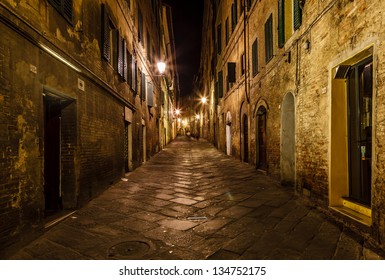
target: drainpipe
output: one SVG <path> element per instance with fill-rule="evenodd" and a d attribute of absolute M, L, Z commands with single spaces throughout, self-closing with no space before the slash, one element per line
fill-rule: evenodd
<path fill-rule="evenodd" d="M 243 20 L 244 30 L 243 29 L 244 37 L 244 48 L 245 66 L 245 96 L 248 104 L 250 104 L 250 100 L 248 92 L 248 85 L 247 80 L 248 82 L 248 76 L 249 62 L 247 52 L 248 54 L 248 42 L 246 38 L 246 26 L 247 28 L 246 19 L 247 21 L 246 12 L 247 11 L 246 2 L 248 0 L 243 0 L 244 14 Z"/>

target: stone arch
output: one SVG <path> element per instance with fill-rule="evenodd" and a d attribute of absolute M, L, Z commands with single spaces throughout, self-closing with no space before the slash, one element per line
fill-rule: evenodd
<path fill-rule="evenodd" d="M 289 91 L 284 97 L 282 102 L 281 111 L 281 122 L 280 157 L 280 161 L 281 183 L 284 185 L 294 186 L 295 180 L 295 100 L 294 95 Z"/>

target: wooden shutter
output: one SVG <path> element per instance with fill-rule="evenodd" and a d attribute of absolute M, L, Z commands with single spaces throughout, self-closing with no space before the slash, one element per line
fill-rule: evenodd
<path fill-rule="evenodd" d="M 301 0 L 294 0 L 294 29 L 296 30 L 301 26 L 302 22 L 302 10 L 299 4 L 299 1 Z"/>
<path fill-rule="evenodd" d="M 221 72 L 218 72 L 218 97 L 221 98 L 223 97 L 223 71 L 219 71 Z"/>
<path fill-rule="evenodd" d="M 141 72 L 141 97 L 144 102 L 146 99 L 146 80 L 145 73 L 143 72 Z"/>
<path fill-rule="evenodd" d="M 109 17 L 106 10 L 106 7 L 103 3 L 102 6 L 102 54 L 103 58 L 110 62 L 111 56 L 110 36 L 110 32 L 111 30 L 110 28 Z"/>
<path fill-rule="evenodd" d="M 154 105 L 154 95 L 153 88 L 153 84 L 151 81 L 147 83 L 147 104 L 149 107 L 153 107 Z"/>
<path fill-rule="evenodd" d="M 235 8 L 235 4 L 233 3 L 231 7 L 231 11 L 232 27 L 232 32 L 234 32 L 236 25 L 236 19 Z"/>
<path fill-rule="evenodd" d="M 219 85 L 218 81 L 219 80 L 215 81 L 214 94 L 215 94 L 216 104 L 218 104 L 219 94 Z"/>
<path fill-rule="evenodd" d="M 123 38 L 122 48 L 123 46 L 123 77 L 126 82 L 128 79 L 128 53 L 126 41 Z"/>
<path fill-rule="evenodd" d="M 117 39 L 118 53 L 118 68 L 117 66 L 118 73 L 122 78 L 124 74 L 124 61 L 123 63 L 124 57 L 124 52 L 123 54 L 124 48 L 124 40 L 121 36 L 119 32 L 118 33 Z"/>
<path fill-rule="evenodd" d="M 228 82 L 231 83 L 235 83 L 236 81 L 236 63 L 232 62 L 228 62 L 227 64 L 228 68 Z"/>
<path fill-rule="evenodd" d="M 253 43 L 252 48 L 252 73 L 254 77 L 258 72 L 258 42 L 257 37 Z"/>
<path fill-rule="evenodd" d="M 272 15 L 270 15 L 266 23 L 265 24 L 265 54 L 266 62 L 270 61 L 270 60 L 273 56 L 273 47 L 272 24 Z"/>
<path fill-rule="evenodd" d="M 219 56 L 221 54 L 222 46 L 221 29 L 221 25 L 220 23 L 217 27 L 217 52 Z"/>
<path fill-rule="evenodd" d="M 279 0 L 278 3 L 278 47 L 281 48 L 284 46 L 285 42 L 285 24 L 284 26 L 285 18 L 285 9 L 284 5 L 285 1 L 283 0 Z"/>
<path fill-rule="evenodd" d="M 127 71 L 127 81 L 131 88 L 132 88 L 132 80 L 133 82 L 132 77 L 132 57 L 131 53 L 127 50 L 127 67 L 126 65 Z"/>
<path fill-rule="evenodd" d="M 62 11 L 65 18 L 71 22 L 73 21 L 73 1 L 71 0 L 63 0 L 62 3 Z"/>
<path fill-rule="evenodd" d="M 141 10 L 139 8 L 138 13 L 138 41 L 142 43 L 142 45 L 144 44 L 143 41 L 143 35 L 144 37 L 143 30 L 143 18 Z"/>
<path fill-rule="evenodd" d="M 132 82 L 131 86 L 132 90 L 136 93 L 137 89 L 137 64 L 135 59 L 132 55 L 132 61 L 131 66 L 132 72 L 131 70 L 132 78 Z"/>
<path fill-rule="evenodd" d="M 73 1 L 71 0 L 48 0 L 49 3 L 62 15 L 70 22 L 72 23 L 73 19 Z"/>

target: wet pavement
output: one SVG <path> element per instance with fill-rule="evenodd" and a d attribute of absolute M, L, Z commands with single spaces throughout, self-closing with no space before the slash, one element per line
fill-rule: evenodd
<path fill-rule="evenodd" d="M 218 151 L 208 142 L 189 139 L 185 137 L 179 137 L 142 166 L 129 174 L 83 208 L 78 210 L 62 222 L 54 226 L 37 239 L 11 257 L 11 259 L 147 259 L 151 260 L 164 259 L 197 259 L 274 259 L 285 260 L 308 259 L 382 259 L 379 255 L 369 248 L 363 238 L 353 233 L 326 215 L 294 195 L 293 189 L 281 186 L 278 182 L 259 172 L 252 166 L 241 162 Z"/>

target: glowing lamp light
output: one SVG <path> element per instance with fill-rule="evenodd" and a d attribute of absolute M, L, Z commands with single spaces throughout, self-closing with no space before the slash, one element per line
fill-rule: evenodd
<path fill-rule="evenodd" d="M 166 68 L 166 64 L 163 62 L 158 62 L 157 65 L 158 70 L 160 74 L 163 74 L 164 73 Z"/>
<path fill-rule="evenodd" d="M 207 101 L 207 98 L 206 97 L 202 97 L 202 99 L 201 100 L 204 105 Z"/>

